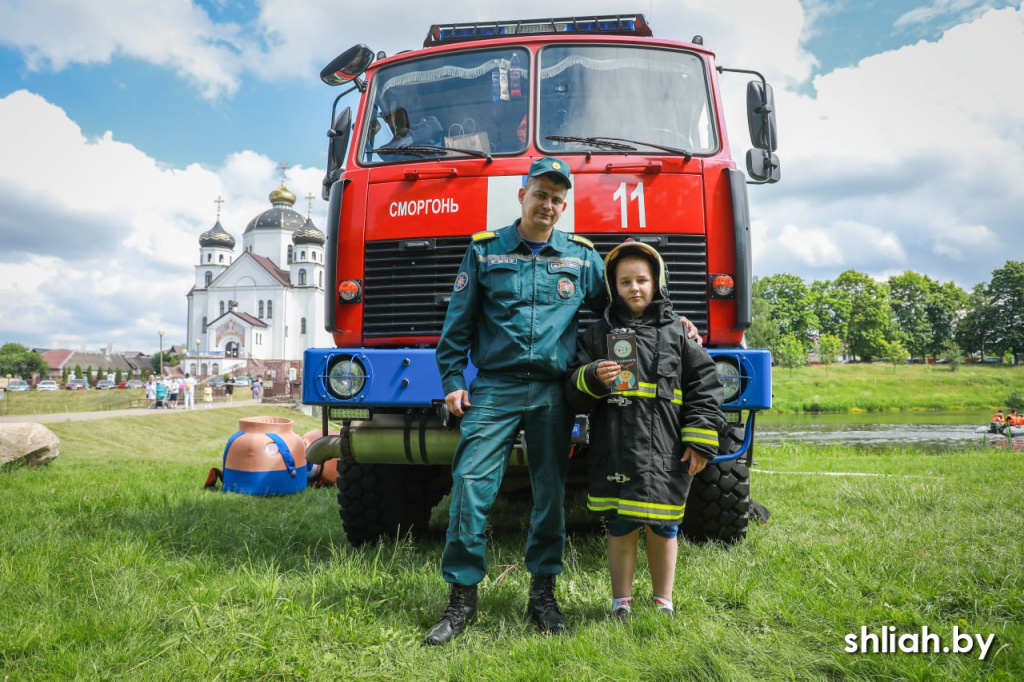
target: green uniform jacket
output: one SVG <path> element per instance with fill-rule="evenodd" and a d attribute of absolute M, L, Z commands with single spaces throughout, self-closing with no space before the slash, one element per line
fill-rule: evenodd
<path fill-rule="evenodd" d="M 584 304 L 599 314 L 608 302 L 603 280 L 603 262 L 591 243 L 580 237 L 553 229 L 548 243 L 536 256 L 519 234 L 517 222 L 496 231 L 476 234 L 461 264 L 436 352 L 436 357 L 445 394 L 467 388 L 463 373 L 468 363 L 467 352 L 480 373 L 508 375 L 511 381 L 562 380 L 575 351 L 578 311 Z"/>
<path fill-rule="evenodd" d="M 626 519 L 648 524 L 680 524 L 691 478 L 680 460 L 687 445 L 710 460 L 719 452 L 719 433 L 726 424 L 720 408 L 724 396 L 714 363 L 706 351 L 694 341 L 686 338 L 686 327 L 675 322 L 669 300 L 654 300 L 646 309 L 639 325 L 613 305 L 602 320 L 589 327 L 579 338 L 577 355 L 567 380 L 567 394 L 570 404 L 579 412 L 593 411 L 588 456 L 588 508 L 596 512 L 615 513 Z M 611 396 L 608 386 L 598 380 L 595 367 L 599 360 L 608 359 L 606 336 L 612 328 L 628 328 L 636 331 L 638 352 L 638 381 L 636 387 Z"/>

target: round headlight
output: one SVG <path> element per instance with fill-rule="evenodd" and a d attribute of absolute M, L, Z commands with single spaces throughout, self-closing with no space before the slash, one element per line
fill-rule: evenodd
<path fill-rule="evenodd" d="M 720 380 L 724 388 L 724 402 L 729 403 L 736 399 L 739 395 L 742 387 L 740 374 L 737 366 L 733 360 L 723 358 L 715 360 L 716 369 Z"/>
<path fill-rule="evenodd" d="M 367 376 L 365 368 L 357 359 L 349 357 L 343 357 L 333 363 L 330 367 L 328 373 L 328 387 L 331 393 L 337 397 L 346 400 L 351 398 L 360 392 L 365 385 Z"/>

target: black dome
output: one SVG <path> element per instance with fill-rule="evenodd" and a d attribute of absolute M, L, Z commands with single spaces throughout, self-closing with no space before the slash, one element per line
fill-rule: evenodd
<path fill-rule="evenodd" d="M 225 247 L 233 250 L 236 243 L 235 238 L 223 229 L 219 219 L 214 226 L 208 231 L 201 234 L 199 240 L 201 247 Z"/>

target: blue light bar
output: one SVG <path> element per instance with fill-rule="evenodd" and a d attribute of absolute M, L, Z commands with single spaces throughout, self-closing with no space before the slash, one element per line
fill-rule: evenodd
<path fill-rule="evenodd" d="M 650 37 L 652 32 L 643 14 L 615 15 L 571 17 L 515 21 L 477 22 L 454 24 L 438 24 L 432 25 L 422 46 L 427 47 L 450 43 L 516 35 L 550 35 L 566 33 L 575 34 L 599 34 L 628 35 Z"/>

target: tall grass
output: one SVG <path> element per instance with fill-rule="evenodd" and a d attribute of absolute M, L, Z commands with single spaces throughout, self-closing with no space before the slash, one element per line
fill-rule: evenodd
<path fill-rule="evenodd" d="M 1024 366 L 964 365 L 955 373 L 946 365 L 893 365 L 878 363 L 861 364 L 815 365 L 792 370 L 777 367 L 773 369 L 773 409 L 780 412 L 829 412 L 919 410 L 946 410 L 1004 408 L 1010 403 L 1013 392 L 1024 390 Z"/>
<path fill-rule="evenodd" d="M 678 620 L 657 619 L 648 604 L 649 583 L 642 557 L 637 580 L 638 617 L 624 628 L 607 620 L 609 589 L 602 535 L 583 531 L 571 534 L 557 591 L 572 628 L 564 638 L 541 637 L 523 613 L 529 578 L 522 559 L 528 510 L 521 502 L 501 501 L 494 517 L 489 554 L 490 574 L 481 587 L 481 619 L 454 643 L 438 650 L 418 643 L 447 600 L 439 569 L 445 510 L 436 510 L 431 535 L 354 549 L 342 537 L 334 490 L 323 489 L 275 499 L 203 491 L 206 470 L 218 462 L 238 417 L 256 414 L 251 407 L 53 424 L 62 441 L 62 456 L 46 468 L 0 471 L 0 676 L 12 679 L 584 679 L 1020 679 L 1024 672 L 1024 542 L 1020 528 L 1024 457 L 997 450 L 935 455 L 907 449 L 880 453 L 796 445 L 759 449 L 753 496 L 773 511 L 768 525 L 751 527 L 747 541 L 735 547 L 681 545 L 675 596 Z M 844 635 L 888 625 L 909 633 L 927 626 L 950 644 L 953 629 L 996 636 L 985 661 L 974 654 L 845 654 Z M 260 407 L 257 413 L 295 417 L 299 433 L 319 424 L 280 408 Z M 796 472 L 885 474 L 866 476 L 829 476 Z"/>

